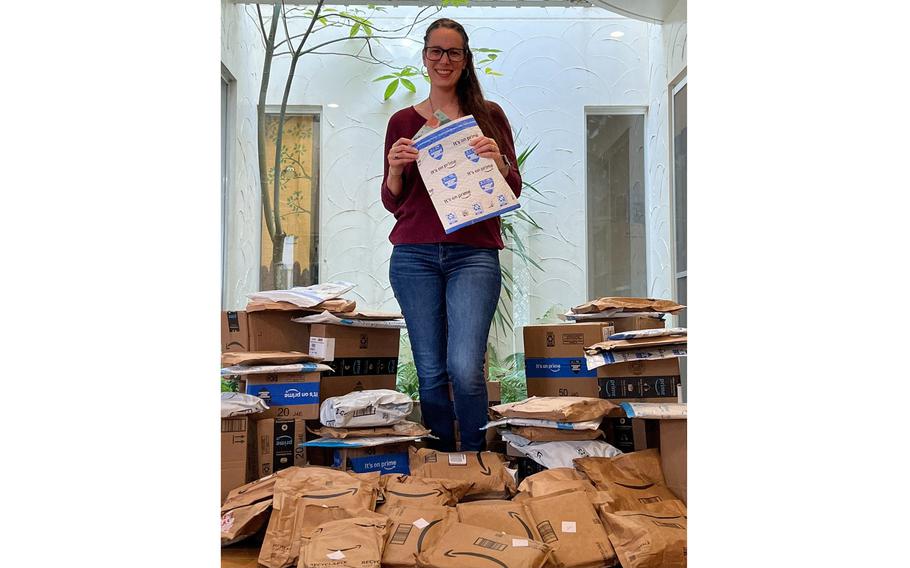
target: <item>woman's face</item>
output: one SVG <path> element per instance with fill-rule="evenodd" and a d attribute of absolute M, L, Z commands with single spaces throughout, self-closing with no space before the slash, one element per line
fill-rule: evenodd
<path fill-rule="evenodd" d="M 427 50 L 424 50 L 423 62 L 427 70 L 432 86 L 447 88 L 454 88 L 466 64 L 467 54 L 464 54 L 464 58 L 460 61 L 456 62 L 451 61 L 448 53 L 442 55 L 441 59 L 434 61 L 427 56 Z M 453 48 L 464 49 L 464 43 L 461 36 L 457 31 L 447 28 L 437 28 L 431 32 L 426 44 L 426 48 L 437 48 L 448 49 Z"/>

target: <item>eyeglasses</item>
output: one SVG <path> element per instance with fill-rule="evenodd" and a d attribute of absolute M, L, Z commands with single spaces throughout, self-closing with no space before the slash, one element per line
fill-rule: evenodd
<path fill-rule="evenodd" d="M 453 48 L 445 49 L 433 46 L 435 47 L 425 47 L 423 51 L 428 60 L 435 61 L 440 61 L 445 53 L 448 57 L 450 62 L 460 62 L 464 60 L 466 55 L 466 50 L 461 48 Z"/>

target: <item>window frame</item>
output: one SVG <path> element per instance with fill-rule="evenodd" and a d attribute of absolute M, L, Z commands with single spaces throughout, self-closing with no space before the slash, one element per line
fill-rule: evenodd
<path fill-rule="evenodd" d="M 237 85 L 236 78 L 225 65 L 221 63 L 221 126 L 221 258 L 221 303 L 222 309 L 228 309 L 228 295 L 227 284 L 228 280 L 229 258 L 228 252 L 230 247 L 229 230 L 229 218 L 231 209 L 233 184 L 232 168 L 234 163 L 234 146 L 232 142 L 236 136 L 236 91 Z"/>
<path fill-rule="evenodd" d="M 669 161 L 671 174 L 670 177 L 670 209 L 672 213 L 670 217 L 671 257 L 672 293 L 675 300 L 679 300 L 678 289 L 679 278 L 686 278 L 688 287 L 687 270 L 680 273 L 677 269 L 677 240 L 676 235 L 677 223 L 676 174 L 675 151 L 675 126 L 674 97 L 682 88 L 687 86 L 687 67 L 683 69 L 668 86 L 668 119 Z M 674 316 L 674 322 L 678 322 L 678 316 Z"/>
<path fill-rule="evenodd" d="M 644 173 L 644 190 L 647 194 L 647 167 L 649 155 L 647 142 L 647 126 L 650 108 L 646 105 L 584 105 L 583 110 L 583 118 L 582 131 L 585 137 L 583 167 L 584 176 L 585 216 L 584 222 L 585 232 L 585 297 L 592 300 L 591 271 L 591 261 L 590 240 L 588 232 L 590 226 L 589 222 L 591 213 L 588 201 L 589 197 L 588 168 L 589 144 L 587 123 L 589 116 L 616 116 L 623 115 L 642 116 L 644 123 L 643 155 Z M 647 259 L 645 265 L 645 284 L 646 290 L 649 277 Z M 644 236 L 646 256 L 648 249 L 649 240 L 647 229 Z"/>
<path fill-rule="evenodd" d="M 316 268 L 317 274 L 316 282 L 320 282 L 320 276 L 324 271 L 324 262 L 320 246 L 322 201 L 323 197 L 322 179 L 323 163 L 322 138 L 323 136 L 322 119 L 325 115 L 323 105 L 290 105 L 285 106 L 285 116 L 293 116 L 312 115 L 319 126 L 313 143 L 314 161 L 317 165 L 313 186 L 316 192 L 316 197 L 313 201 L 314 207 L 312 224 L 315 229 L 313 237 L 314 256 L 316 260 Z M 262 251 L 263 246 L 262 205 L 260 201 L 258 218 L 260 222 L 258 233 L 259 237 L 258 249 L 259 253 L 257 268 L 257 284 L 261 283 L 261 267 L 263 266 Z M 280 115 L 282 105 L 266 104 L 264 108 L 264 115 Z"/>

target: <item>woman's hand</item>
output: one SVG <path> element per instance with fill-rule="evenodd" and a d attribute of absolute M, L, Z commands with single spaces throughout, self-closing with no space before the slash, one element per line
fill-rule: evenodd
<path fill-rule="evenodd" d="M 471 140 L 469 144 L 477 155 L 483 158 L 487 158 L 493 160 L 500 172 L 504 175 L 508 174 L 508 168 L 504 160 L 496 141 L 491 138 L 481 136 Z"/>
<path fill-rule="evenodd" d="M 387 156 L 389 165 L 389 175 L 398 176 L 402 174 L 404 166 L 409 163 L 416 161 L 419 152 L 413 146 L 413 141 L 406 138 L 399 138 L 392 146 Z"/>

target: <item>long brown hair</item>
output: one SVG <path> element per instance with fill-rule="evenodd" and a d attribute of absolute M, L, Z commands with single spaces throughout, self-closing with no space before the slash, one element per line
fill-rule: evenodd
<path fill-rule="evenodd" d="M 424 39 L 424 47 L 427 47 L 430 34 L 434 29 L 443 28 L 455 30 L 461 35 L 465 52 L 464 69 L 456 85 L 456 93 L 461 111 L 467 115 L 473 115 L 484 135 L 493 138 L 500 145 L 504 143 L 503 132 L 492 119 L 474 68 L 473 54 L 470 49 L 467 33 L 461 24 L 449 18 L 440 18 L 435 21 L 427 28 Z"/>

